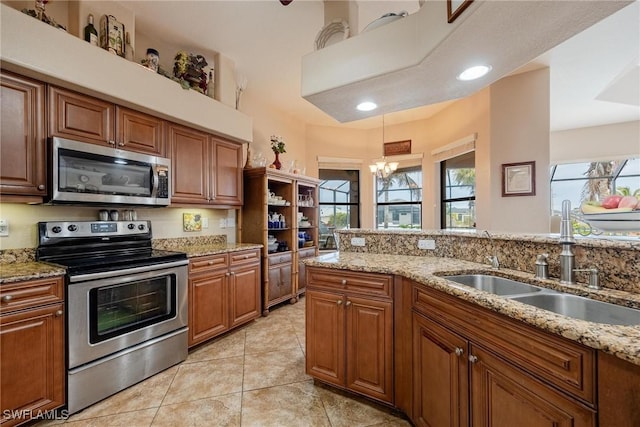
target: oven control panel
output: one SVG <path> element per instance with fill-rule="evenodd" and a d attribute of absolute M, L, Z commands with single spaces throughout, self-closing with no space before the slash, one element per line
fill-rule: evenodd
<path fill-rule="evenodd" d="M 108 236 L 151 235 L 151 226 L 150 221 L 76 221 L 72 222 L 46 222 L 46 237 L 52 238 L 81 237 Z"/>

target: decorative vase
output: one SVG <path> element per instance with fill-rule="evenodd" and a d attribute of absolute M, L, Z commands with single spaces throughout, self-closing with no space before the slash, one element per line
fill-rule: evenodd
<path fill-rule="evenodd" d="M 275 157 L 275 159 L 273 163 L 272 163 L 275 167 L 276 169 L 280 170 L 282 166 L 282 165 L 279 159 L 279 153 L 274 151 Z"/>

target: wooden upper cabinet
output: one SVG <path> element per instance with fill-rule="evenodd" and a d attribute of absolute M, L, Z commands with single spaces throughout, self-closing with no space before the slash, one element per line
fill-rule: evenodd
<path fill-rule="evenodd" d="M 168 135 L 170 154 L 172 165 L 172 203 L 208 204 L 210 199 L 210 191 L 209 186 L 211 165 L 209 147 L 209 136 L 205 133 L 175 124 L 169 124 Z"/>
<path fill-rule="evenodd" d="M 116 123 L 117 146 L 122 149 L 164 157 L 166 154 L 164 133 L 165 121 L 152 116 L 119 106 L 115 109 L 117 118 Z"/>
<path fill-rule="evenodd" d="M 164 120 L 98 99 L 53 86 L 49 87 L 49 136 L 56 136 L 142 153 L 165 157 L 166 153 L 164 136 L 165 128 Z"/>
<path fill-rule="evenodd" d="M 200 204 L 234 206 L 242 206 L 242 146 L 181 125 L 170 123 L 167 127 L 168 142 L 170 155 L 172 162 L 172 204 Z"/>
<path fill-rule="evenodd" d="M 213 159 L 215 163 L 215 172 L 212 177 L 213 181 L 214 194 L 212 196 L 214 201 L 221 204 L 238 205 L 242 205 L 242 146 L 238 144 L 225 141 L 212 137 Z"/>
<path fill-rule="evenodd" d="M 115 105 L 108 102 L 53 86 L 49 86 L 49 136 L 56 136 L 103 145 L 115 145 L 114 137 Z"/>
<path fill-rule="evenodd" d="M 42 83 L 3 71 L 0 77 L 0 115 L 1 119 L 0 130 L 0 194 L 4 195 L 33 196 L 44 196 L 46 192 L 46 163 L 45 114 L 45 87 Z"/>

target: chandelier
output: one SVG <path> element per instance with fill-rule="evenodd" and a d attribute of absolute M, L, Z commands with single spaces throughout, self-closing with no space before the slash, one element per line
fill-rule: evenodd
<path fill-rule="evenodd" d="M 369 168 L 372 174 L 381 179 L 388 178 L 391 174 L 397 170 L 399 163 L 397 162 L 387 162 L 385 156 L 381 160 L 369 165 Z M 384 132 L 385 123 L 384 120 L 384 113 L 382 116 L 382 141 L 384 147 L 384 139 L 385 141 Z"/>

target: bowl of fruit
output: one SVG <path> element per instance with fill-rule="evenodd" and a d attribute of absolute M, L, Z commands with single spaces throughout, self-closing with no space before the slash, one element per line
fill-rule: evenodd
<path fill-rule="evenodd" d="M 640 231 L 640 190 L 636 190 L 635 195 L 613 195 L 605 197 L 601 202 L 595 201 L 584 202 L 581 206 L 582 217 L 588 224 L 597 229 L 609 232 L 634 231 Z"/>

